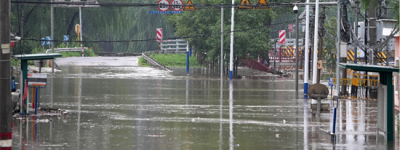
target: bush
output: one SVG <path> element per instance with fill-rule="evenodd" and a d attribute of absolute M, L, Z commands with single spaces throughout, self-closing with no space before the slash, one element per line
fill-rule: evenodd
<path fill-rule="evenodd" d="M 186 54 L 153 54 L 155 55 L 151 55 L 151 57 L 159 62 L 164 65 L 170 67 L 186 67 L 186 56 L 187 58 Z M 203 66 L 199 64 L 196 58 L 197 57 L 190 57 L 189 59 L 189 63 L 191 67 L 201 67 Z"/>
<path fill-rule="evenodd" d="M 147 67 L 151 66 L 147 63 L 147 59 L 146 61 L 143 57 L 140 57 L 139 59 L 139 63 L 138 61 L 139 66 Z"/>

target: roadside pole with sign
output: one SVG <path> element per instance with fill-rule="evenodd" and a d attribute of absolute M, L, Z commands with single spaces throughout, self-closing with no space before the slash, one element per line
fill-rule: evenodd
<path fill-rule="evenodd" d="M 35 114 L 37 114 L 37 108 L 39 103 L 38 100 L 38 94 L 39 88 L 45 88 L 47 83 L 47 74 L 43 73 L 29 73 L 28 76 L 28 87 L 29 87 L 33 88 L 32 92 L 33 96 L 32 101 L 32 110 L 33 108 L 35 110 Z M 28 100 L 26 100 L 26 106 L 28 106 Z M 27 112 L 28 114 L 28 111 Z"/>
<path fill-rule="evenodd" d="M 41 44 L 43 48 L 44 50 L 45 48 L 44 47 L 46 44 L 46 38 L 42 38 L 41 40 Z"/>
<path fill-rule="evenodd" d="M 293 25 L 291 24 L 288 25 L 289 35 L 289 39 L 291 39 L 291 35 L 293 30 Z"/>
<path fill-rule="evenodd" d="M 46 39 L 46 44 L 49 45 L 49 49 L 50 47 L 50 46 L 52 43 L 52 37 L 51 36 L 47 36 Z"/>
<path fill-rule="evenodd" d="M 64 35 L 63 37 L 64 39 L 65 44 L 66 42 L 66 47 L 68 48 L 69 35 Z"/>

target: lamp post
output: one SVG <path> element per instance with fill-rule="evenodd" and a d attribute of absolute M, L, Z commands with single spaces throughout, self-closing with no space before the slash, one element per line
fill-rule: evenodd
<path fill-rule="evenodd" d="M 274 72 L 272 73 L 276 74 L 276 51 L 277 49 L 276 44 L 278 40 L 277 39 L 273 40 L 275 41 L 275 45 L 274 54 Z"/>
<path fill-rule="evenodd" d="M 298 33 L 299 35 L 298 30 L 298 8 L 296 5 L 293 7 L 293 11 L 296 15 L 296 44 L 295 42 L 296 46 L 296 51 L 295 55 L 296 61 L 296 73 L 295 80 L 296 96 L 297 98 L 298 86 Z"/>

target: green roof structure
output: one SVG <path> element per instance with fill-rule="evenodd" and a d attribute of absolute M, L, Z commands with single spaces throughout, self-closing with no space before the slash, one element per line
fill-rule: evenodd
<path fill-rule="evenodd" d="M 18 55 L 14 55 L 15 58 L 21 60 L 37 60 L 52 59 L 59 57 L 62 57 L 62 55 L 58 53 L 50 53 L 46 54 L 34 54 Z"/>
<path fill-rule="evenodd" d="M 378 113 L 377 117 L 378 123 L 379 125 L 379 120 L 381 120 L 380 116 L 385 116 L 379 114 L 383 113 L 382 114 L 386 113 L 386 121 L 383 126 L 385 126 L 387 139 L 389 141 L 394 141 L 395 139 L 395 118 L 394 113 L 395 115 L 394 106 L 395 108 L 394 101 L 394 95 L 393 76 L 393 72 L 399 72 L 399 68 L 370 65 L 352 64 L 344 63 L 340 63 L 340 67 L 357 71 L 379 72 L 379 81 L 382 86 L 386 86 L 386 93 L 383 89 L 382 93 L 379 93 L 380 90 L 378 90 L 378 95 L 382 94 L 382 98 L 380 95 L 377 99 L 378 103 L 378 108 L 380 105 L 384 105 L 386 104 L 386 110 L 379 110 L 379 108 L 378 109 Z M 384 100 L 385 95 L 386 97 L 386 102 Z M 380 128 L 379 126 L 378 124 L 378 128 Z"/>

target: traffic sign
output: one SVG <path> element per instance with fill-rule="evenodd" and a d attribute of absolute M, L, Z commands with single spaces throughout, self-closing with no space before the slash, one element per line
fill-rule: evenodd
<path fill-rule="evenodd" d="M 42 38 L 41 41 L 41 45 L 44 46 L 46 45 L 46 38 Z"/>
<path fill-rule="evenodd" d="M 69 35 L 64 35 L 63 38 L 64 36 L 64 41 L 67 42 L 69 41 Z"/>
<path fill-rule="evenodd" d="M 249 0 L 241 0 L 241 1 L 238 8 L 241 9 L 252 9 L 252 8 L 251 4 Z"/>
<path fill-rule="evenodd" d="M 288 25 L 289 32 L 292 32 L 293 30 L 293 25 L 291 24 Z"/>
<path fill-rule="evenodd" d="M 187 0 L 189 1 L 185 4 L 188 6 L 185 6 L 183 10 L 186 11 L 195 11 L 196 10 L 194 6 L 191 6 L 194 4 L 190 1 L 192 0 Z"/>
<path fill-rule="evenodd" d="M 267 0 L 258 0 L 258 1 L 254 8 L 257 9 L 270 9 L 270 7 L 269 7 L 267 2 L 265 1 Z"/>
<path fill-rule="evenodd" d="M 52 44 L 52 37 L 51 36 L 47 36 L 46 39 L 47 43 L 45 43 L 49 45 Z"/>
<path fill-rule="evenodd" d="M 156 29 L 157 35 L 157 42 L 162 42 L 163 35 L 162 28 L 158 28 Z"/>
<path fill-rule="evenodd" d="M 28 86 L 31 87 L 35 86 L 36 87 L 46 87 L 47 81 L 47 74 L 45 73 L 30 73 L 27 75 L 28 79 Z"/>
<path fill-rule="evenodd" d="M 171 3 L 172 7 L 171 5 L 172 10 L 177 11 L 181 11 L 183 8 L 183 1 L 181 0 L 172 0 Z"/>
<path fill-rule="evenodd" d="M 170 4 L 169 0 L 159 0 L 158 5 L 158 9 L 161 11 L 166 11 L 170 8 L 169 4 Z"/>
<path fill-rule="evenodd" d="M 285 44 L 285 40 L 286 32 L 285 30 L 279 30 L 279 44 Z"/>
<path fill-rule="evenodd" d="M 333 78 L 331 76 L 329 79 L 329 86 L 333 86 Z"/>

